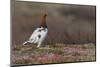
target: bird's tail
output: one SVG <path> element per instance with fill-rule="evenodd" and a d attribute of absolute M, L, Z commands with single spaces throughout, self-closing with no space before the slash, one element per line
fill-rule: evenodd
<path fill-rule="evenodd" d="M 30 44 L 30 42 L 28 41 L 26 41 L 22 44 L 25 45 Z"/>

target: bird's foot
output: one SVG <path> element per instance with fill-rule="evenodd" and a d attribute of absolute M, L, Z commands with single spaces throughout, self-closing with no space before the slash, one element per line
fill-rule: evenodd
<path fill-rule="evenodd" d="M 41 46 L 39 45 L 36 47 L 39 48 Z"/>

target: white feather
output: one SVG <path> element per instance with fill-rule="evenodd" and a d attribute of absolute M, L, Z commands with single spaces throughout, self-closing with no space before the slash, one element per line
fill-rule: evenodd
<path fill-rule="evenodd" d="M 48 29 L 46 28 L 40 27 L 42 28 L 38 28 L 33 32 L 28 41 L 26 41 L 22 44 L 24 45 L 28 43 L 37 43 L 38 44 L 37 47 L 41 47 L 40 46 L 45 38 L 46 38 L 48 31 Z M 40 34 L 41 37 L 40 38 L 38 37 Z M 39 31 L 40 30 L 42 31 Z"/>

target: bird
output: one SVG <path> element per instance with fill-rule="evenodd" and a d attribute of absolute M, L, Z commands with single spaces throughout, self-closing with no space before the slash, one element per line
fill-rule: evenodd
<path fill-rule="evenodd" d="M 47 15 L 46 13 L 42 15 L 41 20 L 39 27 L 38 27 L 34 30 L 32 34 L 27 41 L 24 42 L 23 45 L 32 44 L 32 43 L 37 44 L 37 48 L 39 48 L 43 42 L 46 37 L 48 32 L 48 28 L 46 23 L 46 19 Z"/>

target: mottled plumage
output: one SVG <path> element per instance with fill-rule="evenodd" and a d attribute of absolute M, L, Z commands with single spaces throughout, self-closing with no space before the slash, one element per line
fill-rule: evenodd
<path fill-rule="evenodd" d="M 42 20 L 39 27 L 38 28 L 37 27 L 35 31 L 34 29 L 34 31 L 30 37 L 29 40 L 26 41 L 22 44 L 25 45 L 29 43 L 37 43 L 38 44 L 37 47 L 41 47 L 40 46 L 45 38 L 46 38 L 48 31 L 48 29 L 46 23 L 46 16 L 48 15 L 44 14 L 42 17 Z"/>

